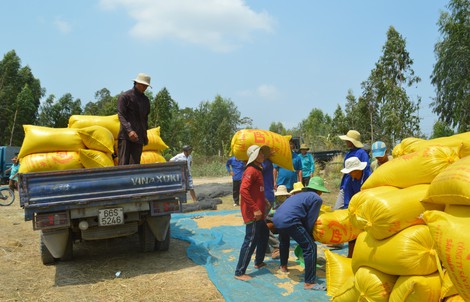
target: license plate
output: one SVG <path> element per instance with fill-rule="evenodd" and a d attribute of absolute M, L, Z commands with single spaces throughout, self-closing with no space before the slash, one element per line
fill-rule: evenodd
<path fill-rule="evenodd" d="M 123 208 L 110 208 L 108 209 L 100 209 L 99 212 L 99 225 L 102 226 L 117 225 L 125 223 L 124 222 Z"/>

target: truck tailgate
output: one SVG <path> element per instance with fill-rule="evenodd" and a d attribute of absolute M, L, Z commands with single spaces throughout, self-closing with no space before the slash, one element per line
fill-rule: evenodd
<path fill-rule="evenodd" d="M 131 165 L 101 168 L 71 170 L 24 174 L 19 176 L 20 188 L 20 204 L 25 208 L 25 219 L 30 221 L 35 212 L 58 211 L 82 207 L 89 204 L 98 205 L 114 205 L 126 202 L 154 201 L 171 197 L 178 196 L 182 202 L 186 202 L 186 193 L 188 189 L 187 178 L 187 162 L 167 162 L 161 163 L 138 165 Z"/>

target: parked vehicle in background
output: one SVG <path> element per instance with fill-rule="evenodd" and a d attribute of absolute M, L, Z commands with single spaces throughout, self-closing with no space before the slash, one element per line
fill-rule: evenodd
<path fill-rule="evenodd" d="M 20 204 L 24 209 L 26 221 L 32 221 L 33 229 L 40 231 L 40 251 L 43 264 L 51 264 L 58 260 L 71 260 L 73 256 L 73 244 L 85 240 L 96 240 L 127 236 L 139 233 L 141 251 L 148 252 L 156 250 L 165 251 L 169 249 L 170 237 L 170 223 L 171 213 L 182 212 L 182 203 L 186 203 L 186 194 L 188 190 L 188 168 L 186 162 L 166 162 L 141 165 L 129 165 L 109 167 L 20 174 L 19 178 L 20 188 Z"/>
<path fill-rule="evenodd" d="M 5 172 L 5 171 L 11 167 L 13 163 L 11 160 L 14 156 L 18 154 L 20 150 L 20 147 L 10 146 L 0 146 L 0 174 L 1 178 L 0 183 L 3 184 L 7 184 L 9 179 L 10 174 Z"/>
<path fill-rule="evenodd" d="M 313 152 L 309 150 L 307 152 L 312 154 L 314 158 L 316 164 L 320 166 L 321 169 L 325 169 L 324 168 L 327 162 L 331 161 L 335 156 L 342 155 L 344 154 L 344 151 L 336 149 L 335 150 L 321 151 L 315 151 Z M 302 137 L 292 137 L 292 141 L 294 142 L 294 150 L 296 153 L 300 153 L 300 145 L 304 143 L 304 141 Z"/>

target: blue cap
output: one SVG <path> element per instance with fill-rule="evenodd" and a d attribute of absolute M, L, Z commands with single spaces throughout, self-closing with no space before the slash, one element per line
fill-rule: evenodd
<path fill-rule="evenodd" d="M 372 153 L 372 157 L 381 157 L 385 155 L 387 148 L 384 142 L 380 141 L 377 141 L 372 144 L 372 149 L 371 147 Z"/>

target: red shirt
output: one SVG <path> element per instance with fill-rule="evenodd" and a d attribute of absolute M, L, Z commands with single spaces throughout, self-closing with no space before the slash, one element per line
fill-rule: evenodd
<path fill-rule="evenodd" d="M 245 223 L 254 222 L 254 211 L 260 210 L 263 214 L 263 219 L 265 219 L 265 213 L 266 205 L 264 191 L 264 185 L 262 172 L 262 168 L 255 165 L 250 164 L 245 170 L 242 177 L 241 187 L 240 188 L 241 202 L 240 204 L 242 216 Z"/>

